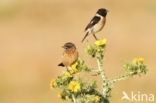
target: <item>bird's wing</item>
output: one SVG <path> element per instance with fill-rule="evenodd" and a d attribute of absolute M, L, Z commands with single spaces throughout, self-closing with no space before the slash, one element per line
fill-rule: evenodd
<path fill-rule="evenodd" d="M 91 20 L 89 24 L 86 26 L 85 31 L 89 28 L 91 28 L 92 27 L 100 21 L 100 17 L 96 16 L 94 16 Z"/>

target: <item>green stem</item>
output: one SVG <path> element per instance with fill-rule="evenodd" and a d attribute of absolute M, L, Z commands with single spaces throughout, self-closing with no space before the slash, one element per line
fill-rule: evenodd
<path fill-rule="evenodd" d="M 116 78 L 112 80 L 111 79 L 111 83 L 115 83 L 122 80 L 125 80 L 131 76 L 128 74 L 124 75 L 123 75 Z"/>
<path fill-rule="evenodd" d="M 106 99 L 107 95 L 107 91 L 106 87 L 107 83 L 107 78 L 105 74 L 105 72 L 103 67 L 104 63 L 103 65 L 103 59 L 99 58 L 97 58 L 97 62 L 99 71 L 103 82 L 102 81 L 103 85 L 102 83 L 103 89 L 103 95 Z"/>
<path fill-rule="evenodd" d="M 74 94 L 72 94 L 72 97 L 73 103 L 76 103 L 76 100 Z"/>

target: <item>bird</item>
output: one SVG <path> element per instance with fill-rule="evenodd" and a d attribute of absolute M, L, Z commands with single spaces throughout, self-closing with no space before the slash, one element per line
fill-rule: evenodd
<path fill-rule="evenodd" d="M 75 63 L 78 59 L 78 55 L 79 55 L 77 50 L 75 44 L 70 42 L 65 43 L 62 47 L 64 48 L 63 56 L 62 61 L 62 62 L 57 65 L 59 66 L 66 67 L 68 67 L 66 68 L 71 67 L 71 65 Z"/>
<path fill-rule="evenodd" d="M 106 22 L 106 17 L 108 10 L 104 8 L 99 8 L 101 9 L 98 9 L 95 15 L 91 20 L 87 26 L 86 25 L 85 31 L 86 33 L 84 37 L 81 42 L 83 42 L 89 34 L 92 34 L 97 41 L 97 38 L 95 34 L 103 29 L 104 26 Z"/>

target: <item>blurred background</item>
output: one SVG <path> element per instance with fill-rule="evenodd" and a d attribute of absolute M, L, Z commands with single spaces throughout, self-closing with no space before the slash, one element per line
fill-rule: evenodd
<path fill-rule="evenodd" d="M 119 82 L 116 84 L 112 92 L 111 103 L 127 103 L 121 100 L 122 95 L 122 91 L 130 92 L 133 91 L 137 93 L 137 91 L 148 94 L 156 94 L 156 74 L 155 76 L 156 68 L 155 64 L 156 56 L 156 0 L 76 0 L 6 0 L 0 0 L 0 103 L 65 103 L 57 96 L 60 91 L 54 90 L 50 91 L 49 84 L 51 79 L 56 77 L 61 74 L 64 69 L 56 66 L 61 61 L 61 57 L 63 50 L 61 47 L 64 43 L 70 41 L 76 44 L 82 58 L 87 61 L 88 65 L 96 66 L 96 62 L 89 57 L 84 51 L 84 49 L 87 43 L 82 43 L 80 42 L 84 35 L 84 29 L 87 24 L 94 15 L 98 8 L 102 7 L 107 8 L 110 12 L 108 13 L 106 26 L 102 31 L 97 34 L 98 38 L 107 38 L 108 40 L 107 48 L 105 56 L 105 65 L 107 76 L 112 78 L 122 72 L 122 65 L 127 62 L 132 60 L 135 57 L 140 56 L 145 58 L 145 62 L 149 70 L 147 75 L 141 77 L 131 78 L 127 80 Z M 94 42 L 94 38 L 91 36 L 86 39 L 90 42 Z M 99 87 L 100 85 L 100 78 L 96 77 L 92 78 L 99 81 Z"/>

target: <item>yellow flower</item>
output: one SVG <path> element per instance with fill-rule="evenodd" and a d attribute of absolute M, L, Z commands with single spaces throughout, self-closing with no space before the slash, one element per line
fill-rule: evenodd
<path fill-rule="evenodd" d="M 78 64 L 76 61 L 75 63 L 71 65 L 71 68 L 75 68 L 75 70 Z"/>
<path fill-rule="evenodd" d="M 99 96 L 95 96 L 95 102 L 99 102 L 100 101 L 100 97 Z"/>
<path fill-rule="evenodd" d="M 72 64 L 70 69 L 69 67 L 69 72 L 72 74 L 74 74 L 78 72 L 77 65 L 79 64 L 77 62 L 75 63 L 73 65 Z"/>
<path fill-rule="evenodd" d="M 50 83 L 50 87 L 51 89 L 57 87 L 57 83 L 56 80 L 52 79 Z"/>
<path fill-rule="evenodd" d="M 72 77 L 72 75 L 67 71 L 65 72 L 64 73 L 62 79 L 66 79 Z"/>
<path fill-rule="evenodd" d="M 135 63 L 143 63 L 144 62 L 144 58 L 140 57 L 136 57 L 138 58 L 134 58 L 132 62 Z"/>
<path fill-rule="evenodd" d="M 103 38 L 105 39 L 102 39 L 95 41 L 95 45 L 100 46 L 105 46 L 107 42 L 107 39 Z"/>
<path fill-rule="evenodd" d="M 64 74 L 65 77 L 72 77 L 72 75 L 68 72 L 66 71 Z"/>
<path fill-rule="evenodd" d="M 76 81 L 71 81 L 69 84 L 68 89 L 71 91 L 76 93 L 76 92 L 80 91 L 80 83 Z"/>

